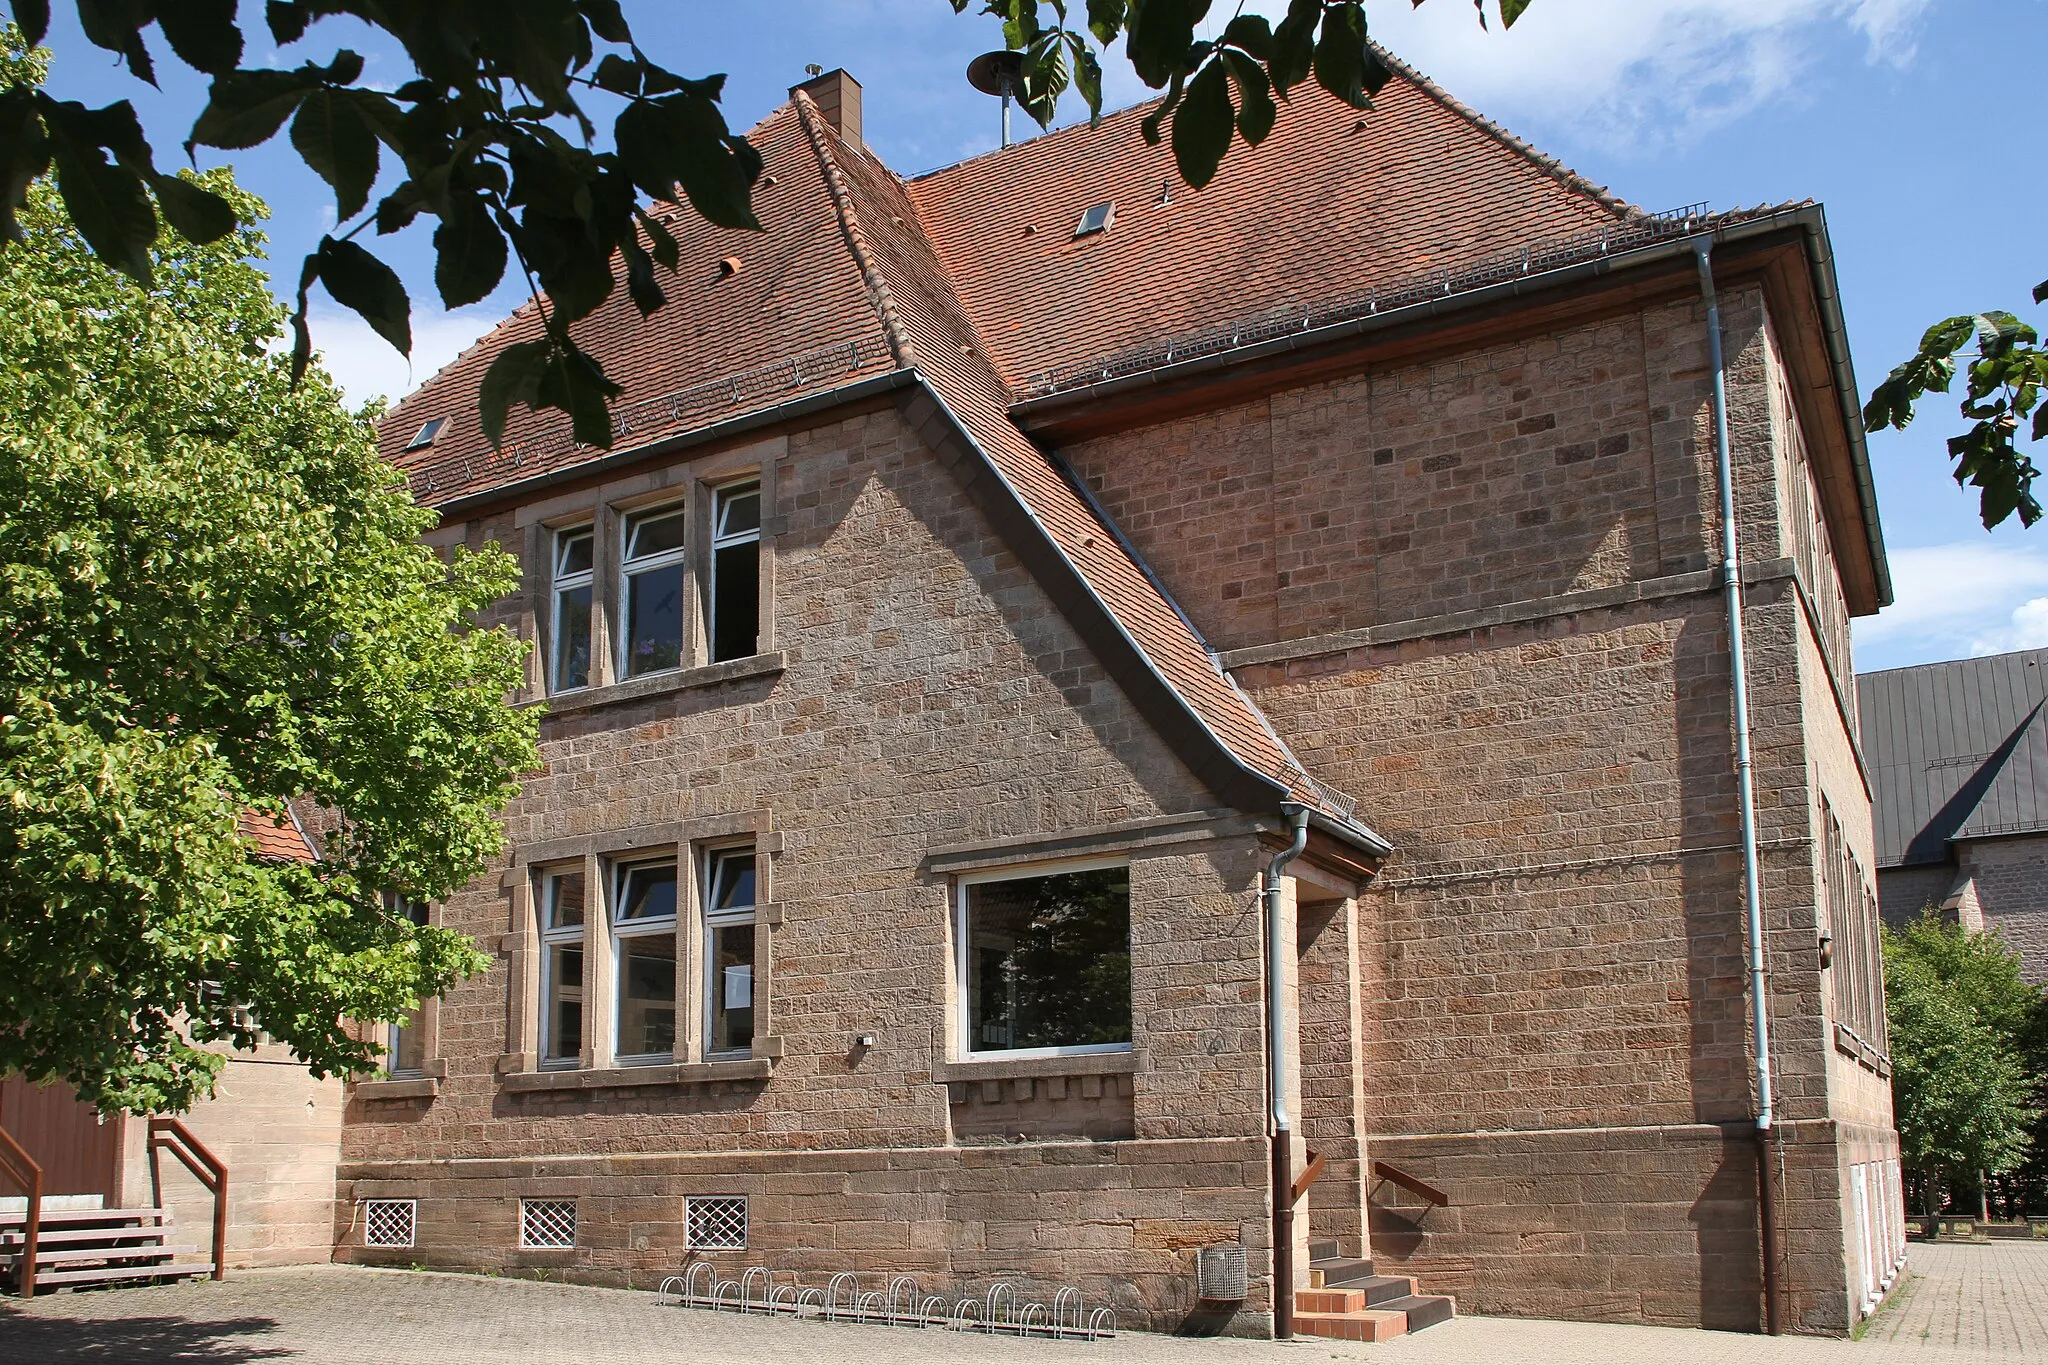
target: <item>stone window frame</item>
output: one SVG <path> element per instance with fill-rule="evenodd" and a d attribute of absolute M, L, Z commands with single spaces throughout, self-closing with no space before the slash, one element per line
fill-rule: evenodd
<path fill-rule="evenodd" d="M 510 922 L 499 951 L 510 960 L 506 1050 L 496 1066 L 504 1089 L 515 1091 L 606 1089 L 768 1078 L 784 1047 L 774 1027 L 774 930 L 782 923 L 782 908 L 772 900 L 772 867 L 783 846 L 769 810 L 759 810 L 538 842 L 516 849 L 502 885 L 510 895 Z M 676 1046 L 668 1058 L 638 1058 L 623 1064 L 614 1051 L 614 991 L 598 987 L 615 982 L 610 883 L 614 867 L 644 863 L 663 855 L 675 857 L 678 871 Z M 709 1054 L 703 892 L 697 870 L 707 850 L 749 843 L 755 848 L 754 1042 L 744 1055 Z M 542 876 L 580 864 L 588 887 L 601 888 L 602 903 L 585 906 L 583 984 L 586 1006 L 581 1049 L 573 1064 L 545 1064 L 540 1054 L 544 999 L 540 923 Z"/>
<path fill-rule="evenodd" d="M 447 1062 L 441 1054 L 440 997 L 432 996 L 418 1002 L 412 1026 L 420 1035 L 421 1064 L 417 1069 L 395 1070 L 390 1066 L 395 1056 L 398 1027 L 388 1020 L 374 1024 L 366 1041 L 377 1044 L 385 1073 L 349 1081 L 349 1090 L 364 1101 L 433 1100 L 447 1074 Z M 425 918 L 415 923 L 439 924 L 443 907 L 432 901 L 419 904 Z M 405 898 L 387 892 L 381 898 L 388 912 Z"/>
<path fill-rule="evenodd" d="M 1121 1043 L 1072 1045 L 1046 1048 L 1015 1048 L 980 1051 L 972 1047 L 971 942 L 968 927 L 968 889 L 974 885 L 1028 879 L 1076 872 L 1120 868 L 1130 877 L 1133 860 L 1127 852 L 1105 852 L 1099 855 L 1007 862 L 957 871 L 950 876 L 948 928 L 951 939 L 952 1001 L 949 1024 L 948 1071 L 964 1067 L 1038 1062 L 1057 1064 L 1075 1059 L 1112 1058 L 1134 1054 L 1138 1029 L 1134 1009 L 1130 1027 L 1132 1037 Z"/>
<path fill-rule="evenodd" d="M 524 537 L 525 583 L 519 631 L 531 643 L 525 683 L 514 696 L 516 705 L 546 704 L 551 712 L 579 709 L 781 672 L 786 658 L 777 648 L 774 584 L 780 523 L 774 500 L 787 440 L 779 438 L 704 456 L 524 505 L 514 518 Z M 677 667 L 627 679 L 623 669 L 624 609 L 623 537 L 628 516 L 677 503 L 685 509 L 682 660 Z M 760 505 L 755 653 L 731 659 L 715 660 L 710 630 L 712 566 L 717 547 L 714 522 L 721 492 L 743 485 L 758 486 Z M 554 577 L 556 536 L 587 526 L 593 530 L 590 672 L 586 686 L 551 692 L 556 646 Z"/>

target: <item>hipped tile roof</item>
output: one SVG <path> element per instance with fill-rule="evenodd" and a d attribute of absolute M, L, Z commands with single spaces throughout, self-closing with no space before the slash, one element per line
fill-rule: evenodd
<path fill-rule="evenodd" d="M 1298 89 L 1271 136 L 1255 151 L 1237 150 L 1202 192 L 1180 185 L 1166 147 L 1147 148 L 1137 130 L 1148 104 L 906 181 L 836 131 L 801 89 L 749 134 L 766 162 L 756 205 L 765 233 L 723 231 L 680 209 L 664 219 L 681 244 L 682 269 L 662 279 L 669 305 L 643 320 L 620 289 L 574 331 L 626 390 L 613 409 L 622 450 L 760 412 L 888 372 L 911 371 L 960 427 L 1049 544 L 1186 712 L 1276 797 L 1303 801 L 1371 847 L 1379 841 L 1349 821 L 1349 802 L 1316 785 L 1127 545 L 1059 465 L 1011 419 L 1009 407 L 1034 379 L 1087 367 L 1164 335 L 1502 250 L 1515 243 L 1568 236 L 1636 219 L 1635 211 L 1481 120 L 1402 66 L 1366 117 L 1317 89 Z M 527 305 L 401 403 L 382 425 L 384 447 L 424 503 L 444 505 L 589 461 L 600 453 L 574 445 L 559 414 L 514 412 L 503 450 L 493 451 L 474 424 L 477 384 L 499 348 L 539 333 L 538 304 Z M 1071 228 L 1089 206 L 1108 199 L 1118 206 L 1112 230 L 1075 240 Z M 426 418 L 454 418 L 434 445 L 409 453 L 401 447 Z"/>

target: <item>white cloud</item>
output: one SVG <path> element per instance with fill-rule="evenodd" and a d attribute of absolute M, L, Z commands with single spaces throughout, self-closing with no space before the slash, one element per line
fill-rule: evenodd
<path fill-rule="evenodd" d="M 2010 546 L 1988 539 L 1889 551 L 1896 601 L 1877 616 L 1855 622 L 1856 666 L 1863 671 L 2048 645 L 2048 547 Z"/>
<path fill-rule="evenodd" d="M 500 310 L 473 309 L 439 312 L 429 306 L 415 308 L 412 318 L 413 348 L 410 363 L 354 314 L 315 309 L 308 318 L 314 346 L 324 369 L 342 388 L 351 406 L 381 396 L 396 400 L 417 387 L 502 318 Z"/>
<path fill-rule="evenodd" d="M 1825 49 L 1836 62 L 1846 39 L 1868 61 L 1902 62 L 1911 54 L 1913 35 L 1933 0 L 1545 0 L 1536 0 L 1511 31 L 1480 32 L 1471 6 L 1459 0 L 1437 0 L 1413 9 L 1406 0 L 1387 0 L 1369 9 L 1373 36 L 1458 96 L 1491 116 L 1539 119 L 1606 147 L 1648 149 L 1688 140 L 1776 98 L 1794 95 Z"/>

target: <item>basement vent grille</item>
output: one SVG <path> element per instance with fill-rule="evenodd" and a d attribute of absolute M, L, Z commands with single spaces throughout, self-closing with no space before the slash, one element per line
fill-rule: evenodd
<path fill-rule="evenodd" d="M 364 1246 L 375 1248 L 410 1248 L 415 1245 L 416 1227 L 416 1200 L 381 1199 L 364 1201 Z"/>
<path fill-rule="evenodd" d="M 1248 1270 L 1246 1253 L 1242 1245 L 1224 1245 L 1202 1248 L 1197 1253 L 1197 1282 L 1198 1296 L 1201 1300 L 1213 1302 L 1240 1302 L 1248 1297 Z"/>
<path fill-rule="evenodd" d="M 748 1199 L 744 1196 L 732 1197 L 687 1197 L 686 1202 L 687 1247 L 693 1250 L 744 1250 L 748 1243 Z"/>
<path fill-rule="evenodd" d="M 572 1200 L 529 1200 L 521 1200 L 521 1243 L 522 1247 L 550 1249 L 573 1248 L 576 1244 L 577 1218 L 576 1202 Z"/>

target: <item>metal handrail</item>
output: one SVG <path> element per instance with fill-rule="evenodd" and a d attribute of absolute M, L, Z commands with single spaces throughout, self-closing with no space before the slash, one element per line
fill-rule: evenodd
<path fill-rule="evenodd" d="M 217 1281 L 225 1279 L 228 1172 L 227 1167 L 176 1118 L 153 1117 L 148 1120 L 148 1144 L 154 1175 L 161 1190 L 160 1170 L 155 1169 L 158 1150 L 168 1148 L 214 1198 L 212 1265 L 211 1278 Z"/>
<path fill-rule="evenodd" d="M 4 1128 L 0 1128 L 0 1171 L 23 1188 L 27 1198 L 24 1238 L 19 1265 L 19 1293 L 22 1298 L 34 1298 L 40 1227 L 43 1175 L 42 1167 Z"/>
<path fill-rule="evenodd" d="M 1447 1194 L 1423 1181 L 1384 1162 L 1376 1160 L 1373 1164 L 1374 1174 L 1403 1188 L 1436 1206 L 1448 1206 L 1451 1202 Z"/>

